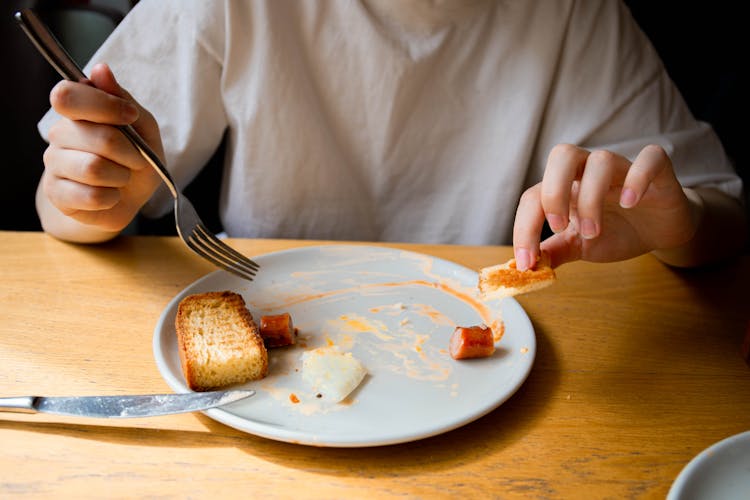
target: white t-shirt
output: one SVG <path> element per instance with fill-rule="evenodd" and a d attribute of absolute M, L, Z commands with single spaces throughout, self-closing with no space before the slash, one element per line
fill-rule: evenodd
<path fill-rule="evenodd" d="M 90 62 L 108 62 L 121 84 L 158 118 L 169 167 L 181 187 L 190 183 L 228 131 L 227 155 L 219 209 L 224 226 L 229 236 L 475 244 L 509 244 L 518 199 L 524 190 L 541 180 L 547 156 L 553 145 L 564 142 L 588 148 L 605 148 L 633 158 L 645 144 L 658 143 L 668 151 L 684 186 L 712 185 L 739 199 L 743 188 L 712 129 L 692 117 L 653 49 L 624 6 L 617 0 L 479 1 L 461 9 L 448 10 L 428 23 L 398 22 L 361 0 L 302 1 L 298 0 L 141 0 Z M 162 215 L 173 207 L 168 192 L 162 188 L 143 210 L 147 214 Z M 55 114 L 50 112 L 39 124 L 44 136 Z"/>

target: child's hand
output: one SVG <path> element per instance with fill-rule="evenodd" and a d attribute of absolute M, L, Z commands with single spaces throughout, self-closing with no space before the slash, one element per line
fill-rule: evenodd
<path fill-rule="evenodd" d="M 542 182 L 528 189 L 522 196 L 516 215 L 513 238 L 515 257 L 519 269 L 527 269 L 542 249 L 549 254 L 553 267 L 578 259 L 600 262 L 623 260 L 655 250 L 675 248 L 689 242 L 695 234 L 699 223 L 701 206 L 700 198 L 689 190 L 684 190 L 676 178 L 671 161 L 664 150 L 658 146 L 646 146 L 632 163 L 622 156 L 606 151 L 588 151 L 575 146 L 563 144 L 555 147 L 550 153 Z M 540 237 L 545 219 L 555 234 L 540 244 Z"/>
<path fill-rule="evenodd" d="M 128 93 L 120 87 L 108 66 L 101 64 L 93 67 L 89 84 L 63 81 L 55 85 L 49 97 L 53 107 L 63 118 L 53 125 L 49 132 L 49 145 L 44 155 L 45 170 L 40 185 L 41 205 L 40 216 L 45 229 L 53 234 L 70 231 L 71 224 L 65 223 L 66 231 L 55 231 L 56 220 L 61 220 L 60 213 L 94 230 L 113 236 L 127 226 L 158 186 L 160 178 L 129 141 L 115 126 L 132 124 L 157 153 L 163 158 L 163 150 L 157 124 L 153 117 L 136 103 Z M 76 239 L 74 235 L 66 234 L 64 239 Z M 49 213 L 54 206 L 59 213 Z"/>

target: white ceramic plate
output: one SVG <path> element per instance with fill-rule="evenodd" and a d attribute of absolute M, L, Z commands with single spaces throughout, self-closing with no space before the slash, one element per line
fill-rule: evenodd
<path fill-rule="evenodd" d="M 536 346 L 532 325 L 518 302 L 514 298 L 484 302 L 477 297 L 477 273 L 450 262 L 425 255 L 391 248 L 349 245 L 305 247 L 254 257 L 262 269 L 251 283 L 219 270 L 189 285 L 168 304 L 156 325 L 153 347 L 159 371 L 173 390 L 188 393 L 178 357 L 174 320 L 178 304 L 188 294 L 210 291 L 231 290 L 242 294 L 253 317 L 289 311 L 299 332 L 298 345 L 269 350 L 269 374 L 265 379 L 242 385 L 258 392 L 253 398 L 204 412 L 211 418 L 242 431 L 281 441 L 331 447 L 362 447 L 406 442 L 446 432 L 481 417 L 506 401 L 528 377 L 535 356 Z M 302 380 L 300 355 L 307 349 L 333 344 L 353 354 L 369 371 L 364 381 L 342 404 L 324 404 Z M 501 316 L 506 328 L 491 358 L 456 361 L 448 353 L 448 341 L 455 327 L 485 324 L 497 326 Z"/>
<path fill-rule="evenodd" d="M 730 500 L 750 498 L 750 430 L 727 438 L 707 448 L 692 459 L 681 472 L 673 484 L 667 496 L 667 500 Z"/>

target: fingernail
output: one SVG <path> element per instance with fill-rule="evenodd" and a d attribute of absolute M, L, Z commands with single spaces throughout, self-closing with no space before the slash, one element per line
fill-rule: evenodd
<path fill-rule="evenodd" d="M 596 223 L 590 219 L 583 219 L 580 223 L 580 233 L 584 238 L 589 239 L 596 237 L 598 232 Z"/>
<path fill-rule="evenodd" d="M 139 112 L 137 108 L 134 104 L 128 102 L 123 105 L 121 112 L 123 119 L 128 122 L 133 122 L 138 118 Z"/>
<path fill-rule="evenodd" d="M 530 266 L 531 258 L 530 253 L 525 249 L 521 248 L 521 249 L 516 250 L 515 254 L 516 262 L 516 267 L 519 271 L 523 271 L 527 270 Z"/>
<path fill-rule="evenodd" d="M 556 233 L 557 233 L 565 229 L 565 223 L 563 219 L 560 215 L 554 214 L 547 214 L 546 218 L 551 230 Z"/>
<path fill-rule="evenodd" d="M 631 208 L 636 204 L 637 198 L 635 193 L 632 189 L 628 188 L 624 188 L 621 193 L 620 202 L 620 206 L 623 208 Z"/>

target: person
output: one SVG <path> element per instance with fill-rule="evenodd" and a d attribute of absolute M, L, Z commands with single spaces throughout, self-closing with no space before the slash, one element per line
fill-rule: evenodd
<path fill-rule="evenodd" d="M 222 222 L 228 236 L 469 244 L 513 244 L 518 267 L 526 270 L 545 251 L 555 267 L 575 259 L 603 262 L 625 259 L 650 252 L 671 266 L 697 266 L 738 253 L 745 243 L 747 222 L 741 201 L 743 185 L 711 127 L 693 118 L 655 52 L 622 3 L 615 0 L 506 1 L 500 0 L 339 0 L 324 2 L 261 0 L 243 2 L 141 0 L 86 66 L 89 83 L 60 82 L 50 93 L 51 110 L 38 125 L 48 143 L 36 200 L 44 231 L 64 240 L 93 243 L 114 238 L 137 214 L 164 215 L 172 208 L 170 196 L 158 177 L 114 125 L 132 124 L 168 165 L 179 186 L 188 185 L 226 135 L 228 143 L 219 205 Z M 545 221 L 553 233 L 541 242 Z"/>

